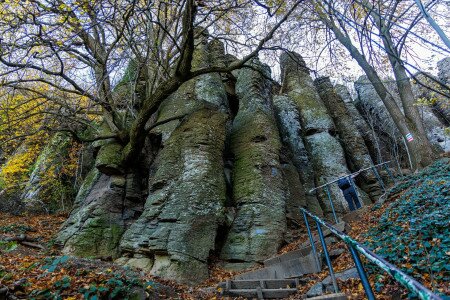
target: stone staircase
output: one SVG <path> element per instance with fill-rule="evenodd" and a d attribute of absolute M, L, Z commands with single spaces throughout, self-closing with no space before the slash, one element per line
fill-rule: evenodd
<path fill-rule="evenodd" d="M 264 261 L 264 267 L 237 275 L 232 279 L 220 283 L 219 286 L 222 296 L 251 298 L 262 299 L 283 299 L 298 292 L 298 287 L 308 282 L 302 278 L 305 274 L 317 273 L 321 272 L 323 267 L 322 258 L 318 260 L 319 266 L 313 255 L 309 240 L 299 246 L 299 249 L 275 256 Z M 334 225 L 335 228 L 343 232 L 348 231 L 349 227 L 348 223 L 358 218 L 363 214 L 367 213 L 367 206 L 361 209 L 350 213 L 343 217 L 344 221 Z M 347 299 L 345 294 L 339 293 L 337 294 L 329 294 L 307 299 Z M 326 229 L 323 231 L 327 245 L 330 245 L 338 241 L 331 234 L 330 230 Z M 317 250 L 322 251 L 318 235 L 314 235 L 313 238 Z M 310 295 L 304 295 L 303 299 Z M 339 255 L 345 251 L 340 251 Z M 333 256 L 332 251 L 329 256 Z"/>
<path fill-rule="evenodd" d="M 235 279 L 220 283 L 218 287 L 222 289 L 222 294 L 231 297 L 241 297 L 263 299 L 276 299 L 285 298 L 297 292 L 297 288 L 300 283 L 299 277 L 294 279 L 283 279 L 243 280 Z"/>

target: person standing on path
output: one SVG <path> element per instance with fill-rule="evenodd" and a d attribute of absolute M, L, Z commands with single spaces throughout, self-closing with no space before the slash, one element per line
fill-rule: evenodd
<path fill-rule="evenodd" d="M 353 184 L 350 181 L 349 175 L 345 174 L 346 173 L 342 173 L 338 176 L 342 177 L 337 182 L 340 189 L 342 190 L 344 197 L 348 203 L 350 211 L 353 211 L 357 209 L 361 208 L 361 204 L 359 200 L 358 196 Z M 355 173 L 357 174 L 351 175 L 351 179 L 355 177 L 360 173 Z"/>

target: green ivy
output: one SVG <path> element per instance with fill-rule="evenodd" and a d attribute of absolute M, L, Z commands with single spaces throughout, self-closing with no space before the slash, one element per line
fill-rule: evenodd
<path fill-rule="evenodd" d="M 84 299 L 94 300 L 103 299 L 113 300 L 114 299 L 121 299 L 126 300 L 133 296 L 133 289 L 136 287 L 143 287 L 142 283 L 137 277 L 133 276 L 126 276 L 122 274 L 116 274 L 111 278 L 104 283 L 96 285 L 95 283 L 87 288 L 82 288 L 78 291 L 83 294 Z"/>
<path fill-rule="evenodd" d="M 437 162 L 421 172 L 409 176 L 391 191 L 391 195 L 397 194 L 404 191 L 398 199 L 389 206 L 381 217 L 377 226 L 370 229 L 366 235 L 366 245 L 392 263 L 402 268 L 403 271 L 421 281 L 450 282 L 450 168 L 449 159 L 444 159 Z"/>
<path fill-rule="evenodd" d="M 61 265 L 65 263 L 69 260 L 69 256 L 59 256 L 61 257 L 51 258 L 46 258 L 44 259 L 45 263 L 46 264 L 41 267 L 43 270 L 47 270 L 49 272 L 53 272 Z"/>
<path fill-rule="evenodd" d="M 17 242 L 13 241 L 0 241 L 0 250 L 2 250 L 6 252 L 9 252 L 15 250 L 18 246 Z"/>

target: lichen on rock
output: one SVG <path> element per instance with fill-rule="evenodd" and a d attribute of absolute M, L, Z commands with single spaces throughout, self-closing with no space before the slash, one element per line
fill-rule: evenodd
<path fill-rule="evenodd" d="M 305 62 L 299 54 L 292 52 L 284 52 L 280 58 L 280 62 L 282 70 L 283 82 L 283 91 L 293 100 L 299 111 L 302 128 L 306 135 L 308 135 L 318 131 L 334 131 L 334 124 L 326 109 L 315 89 L 313 81 L 309 74 L 309 70 L 306 66 Z"/>
<path fill-rule="evenodd" d="M 173 131 L 157 158 L 153 166 L 155 173 L 151 174 L 149 182 L 150 194 L 146 202 L 144 212 L 140 217 L 126 232 L 121 242 L 122 250 L 126 253 L 142 253 L 154 259 L 154 264 L 151 272 L 156 275 L 167 278 L 175 277 L 178 282 L 198 282 L 208 277 L 208 271 L 206 262 L 210 252 L 215 246 L 215 237 L 218 226 L 223 222 L 223 205 L 225 201 L 225 182 L 223 174 L 223 166 L 222 155 L 224 147 L 226 115 L 214 109 L 204 108 L 193 113 Z"/>
<path fill-rule="evenodd" d="M 121 175 L 109 176 L 101 173 L 94 167 L 84 181 L 77 195 L 72 212 L 59 233 L 57 242 L 63 246 L 63 252 L 85 257 L 117 257 L 119 253 L 118 248 L 119 242 L 124 231 L 130 221 L 136 217 L 142 211 L 142 203 L 137 203 L 131 200 L 126 197 L 126 189 L 127 181 L 125 176 Z"/>
<path fill-rule="evenodd" d="M 251 63 L 254 68 L 259 68 L 260 72 L 245 68 L 240 71 L 237 80 L 236 89 L 239 100 L 239 110 L 234 120 L 231 135 L 231 150 L 234 156 L 233 181 L 233 199 L 237 209 L 236 215 L 229 231 L 221 253 L 222 258 L 229 261 L 243 263 L 247 262 L 252 263 L 260 262 L 276 253 L 282 241 L 286 228 L 285 205 L 285 194 L 283 190 L 282 170 L 279 158 L 281 145 L 271 102 L 270 83 L 262 74 L 269 74 L 268 67 L 255 60 Z"/>
<path fill-rule="evenodd" d="M 301 126 L 303 130 L 303 137 L 309 158 L 313 166 L 314 171 L 315 185 L 319 186 L 334 180 L 342 173 L 349 174 L 350 172 L 347 168 L 344 151 L 335 136 L 335 125 L 326 107 L 322 101 L 309 74 L 309 71 L 300 55 L 292 52 L 287 52 L 282 54 L 280 61 L 281 65 L 283 81 L 283 90 L 294 103 L 299 113 Z M 337 212 L 341 214 L 348 210 L 348 206 L 341 192 L 335 183 L 329 186 L 331 197 Z M 332 208 L 324 189 L 321 188 L 315 191 L 319 199 L 322 208 L 326 217 L 331 218 Z"/>
<path fill-rule="evenodd" d="M 337 94 L 328 77 L 321 77 L 314 81 L 321 98 L 328 110 L 336 126 L 340 142 L 344 150 L 349 163 L 349 167 L 352 172 L 368 168 L 374 165 L 370 156 L 369 151 L 357 127 L 353 122 L 352 118 L 342 98 Z M 371 191 L 368 185 L 376 183 L 376 178 L 373 173 L 369 171 L 359 175 L 357 182 L 364 183 L 362 186 L 363 190 L 368 193 Z"/>
<path fill-rule="evenodd" d="M 314 170 L 312 164 L 309 159 L 307 151 L 303 140 L 302 133 L 303 133 L 299 114 L 297 107 L 291 98 L 285 95 L 278 95 L 274 97 L 273 101 L 276 113 L 281 139 L 289 151 L 289 158 L 295 166 L 300 178 L 302 185 L 300 193 L 301 193 L 300 197 L 305 200 L 305 204 L 308 209 L 315 214 L 321 216 L 323 213 L 316 196 L 308 191 L 314 188 Z"/>

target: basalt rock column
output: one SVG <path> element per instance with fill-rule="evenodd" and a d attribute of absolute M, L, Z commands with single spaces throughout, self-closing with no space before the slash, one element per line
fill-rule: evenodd
<path fill-rule="evenodd" d="M 381 158 L 379 151 L 378 153 L 377 138 L 375 132 L 369 125 L 365 119 L 362 116 L 355 106 L 355 104 L 346 86 L 338 84 L 334 86 L 336 93 L 342 98 L 345 103 L 348 112 L 353 122 L 356 126 L 365 143 L 374 162 L 381 163 Z"/>
<path fill-rule="evenodd" d="M 63 246 L 63 252 L 72 255 L 94 257 L 110 257 L 115 258 L 119 256 L 119 244 L 122 234 L 131 223 L 139 216 L 143 209 L 142 186 L 142 179 L 136 171 L 125 173 L 120 159 L 122 146 L 118 140 L 112 139 L 100 140 L 92 143 L 92 147 L 98 149 L 95 161 L 91 165 L 91 170 L 85 178 L 79 190 L 69 217 L 63 225 L 57 237 L 57 242 Z M 94 123 L 91 129 L 96 131 L 100 135 L 110 134 L 108 126 L 103 123 L 98 126 Z M 123 110 L 119 113 L 123 116 L 124 124 L 129 119 Z"/>
<path fill-rule="evenodd" d="M 337 93 L 333 87 L 329 78 L 327 77 L 321 77 L 314 81 L 318 92 L 323 102 L 327 108 L 335 124 L 341 144 L 345 151 L 346 156 L 348 157 L 349 167 L 352 172 L 370 167 L 373 163 L 363 138 L 359 132 L 357 127 L 354 123 L 343 100 Z M 365 172 L 360 175 L 362 180 L 358 180 L 364 191 L 368 193 L 372 192 L 369 187 L 370 184 L 376 183 L 376 177 L 371 173 Z"/>
<path fill-rule="evenodd" d="M 438 62 L 437 64 L 438 70 L 438 76 L 440 80 L 441 80 L 448 85 L 450 85 L 450 57 L 446 57 Z M 445 118 L 446 122 L 450 123 L 450 101 L 447 97 L 442 99 L 438 99 L 435 104 L 436 109 L 439 110 L 440 114 Z M 446 90 L 445 92 L 450 93 L 450 91 Z"/>
<path fill-rule="evenodd" d="M 143 214 L 125 233 L 121 242 L 123 257 L 120 262 L 132 266 L 144 267 L 155 275 L 185 283 L 194 284 L 206 279 L 208 275 L 207 261 L 211 250 L 214 250 L 217 229 L 224 219 L 224 204 L 226 196 L 226 189 L 223 171 L 223 152 L 225 146 L 227 115 L 224 111 L 227 101 L 225 91 L 218 73 L 198 77 L 186 83 L 163 104 L 157 118 L 157 122 L 180 116 L 182 120 L 175 120 L 155 128 L 150 134 L 161 136 L 162 148 L 150 169 L 149 184 L 149 193 Z M 209 49 L 205 36 L 197 42 L 193 63 L 195 69 L 209 63 Z"/>
<path fill-rule="evenodd" d="M 300 121 L 302 126 L 305 143 L 309 156 L 314 168 L 316 187 L 338 178 L 340 173 L 350 173 L 347 168 L 343 149 L 337 139 L 332 135 L 335 131 L 334 124 L 316 90 L 313 81 L 305 64 L 301 56 L 296 53 L 288 52 L 281 55 L 281 64 L 283 80 L 283 90 L 293 101 L 300 115 Z M 348 206 L 340 190 L 335 183 L 330 186 L 331 196 L 337 212 L 342 213 L 346 212 Z M 332 211 L 331 206 L 323 189 L 319 189 L 317 193 L 325 214 L 329 217 Z"/>
<path fill-rule="evenodd" d="M 39 155 L 35 163 L 29 179 L 25 186 L 20 198 L 21 204 L 23 204 L 26 211 L 33 212 L 48 212 L 46 205 L 51 204 L 49 205 L 55 209 L 59 208 L 63 209 L 68 208 L 64 206 L 70 205 L 70 202 L 65 203 L 65 199 L 56 202 L 55 199 L 42 199 L 42 190 L 49 189 L 47 197 L 52 196 L 52 191 L 50 185 L 56 186 L 63 183 L 58 175 L 61 171 L 64 161 L 68 156 L 68 150 L 71 144 L 71 139 L 67 134 L 61 133 L 56 133 L 42 151 Z M 45 182 L 42 177 L 55 178 L 50 181 Z M 59 194 L 54 198 L 64 198 L 64 195 Z M 49 200 L 55 201 L 49 204 Z M 63 186 L 68 188 L 68 186 Z"/>
<path fill-rule="evenodd" d="M 377 158 L 381 161 L 395 160 L 398 157 L 402 157 L 406 158 L 407 156 L 404 144 L 401 140 L 401 135 L 380 98 L 376 92 L 373 86 L 366 76 L 360 76 L 354 85 L 358 95 L 355 105 L 372 130 L 376 132 L 377 140 L 376 138 L 377 144 L 376 145 L 378 154 Z M 393 97 L 397 97 L 392 89 L 390 90 Z"/>
<path fill-rule="evenodd" d="M 302 130 L 299 113 L 294 102 L 290 97 L 283 95 L 276 95 L 273 100 L 281 136 L 283 143 L 289 150 L 290 158 L 300 176 L 302 185 L 296 191 L 297 201 L 304 202 L 304 205 L 312 212 L 318 215 L 324 215 L 318 201 L 315 193 L 308 193 L 308 191 L 314 188 L 314 170 L 312 165 L 309 160 L 307 151 L 302 138 Z M 291 167 L 287 167 L 287 171 L 289 171 Z M 293 198 L 291 202 L 296 203 Z M 287 180 L 291 180 L 289 177 Z M 290 194 L 293 194 L 293 190 Z"/>
<path fill-rule="evenodd" d="M 118 245 L 125 228 L 141 213 L 143 204 L 135 195 L 141 191 L 139 189 L 140 183 L 137 178 L 131 175 L 114 175 L 110 176 L 100 173 L 95 167 L 88 174 L 78 192 L 71 214 L 64 224 L 58 235 L 57 242 L 63 245 L 63 252 L 69 254 L 80 256 L 99 257 L 117 257 L 119 254 Z"/>
<path fill-rule="evenodd" d="M 238 75 L 236 90 L 239 101 L 239 110 L 234 120 L 231 136 L 231 150 L 234 156 L 233 181 L 233 199 L 237 208 L 237 212 L 222 250 L 221 258 L 245 267 L 256 262 L 260 262 L 276 253 L 281 243 L 286 229 L 285 200 L 282 173 L 279 157 L 281 145 L 271 102 L 271 94 L 270 81 L 263 77 L 259 72 L 249 69 L 242 69 Z M 253 61 L 253 67 L 258 68 L 268 76 L 270 72 L 267 66 L 262 65 L 257 61 Z"/>
<path fill-rule="evenodd" d="M 443 150 L 446 152 L 450 151 L 450 142 L 449 138 L 445 133 L 445 126 L 450 126 L 450 118 L 448 121 L 445 115 L 438 109 L 439 105 L 435 105 L 440 103 L 442 108 L 442 104 L 447 102 L 450 107 L 450 100 L 432 90 L 432 89 L 439 90 L 439 85 L 434 82 L 430 77 L 434 77 L 430 74 L 419 73 L 415 75 L 415 79 L 413 82 L 412 87 L 415 98 L 418 99 L 418 109 L 421 117 L 429 140 L 438 152 Z"/>

